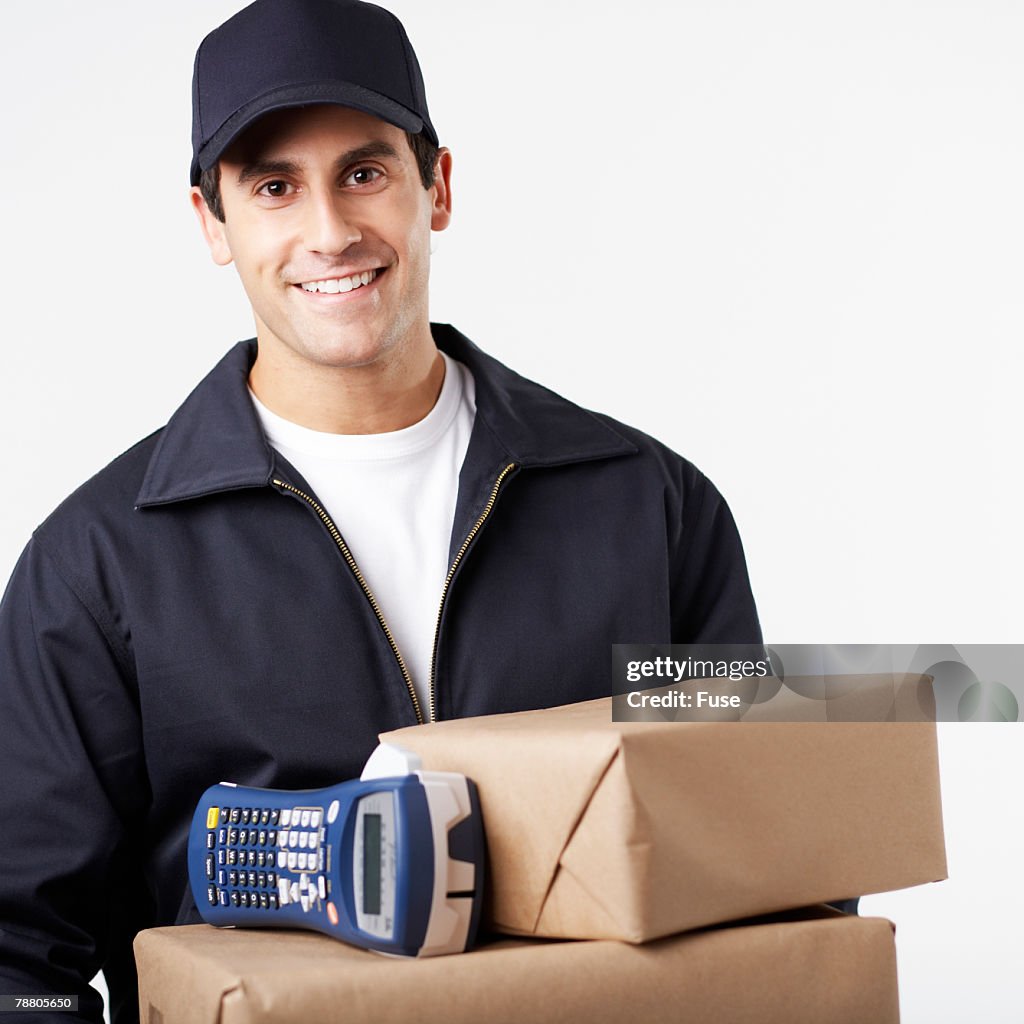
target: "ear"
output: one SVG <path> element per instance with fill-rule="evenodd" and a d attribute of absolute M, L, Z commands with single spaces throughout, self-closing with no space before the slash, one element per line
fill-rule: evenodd
<path fill-rule="evenodd" d="M 435 162 L 431 222 L 431 231 L 441 231 L 447 227 L 451 219 L 451 182 L 452 156 L 450 150 L 446 147 L 441 147 Z"/>
<path fill-rule="evenodd" d="M 201 229 L 209 248 L 214 262 L 222 267 L 231 263 L 233 259 L 226 235 L 225 224 L 216 218 L 207 205 L 199 187 L 193 186 L 190 190 L 190 200 L 199 220 Z"/>

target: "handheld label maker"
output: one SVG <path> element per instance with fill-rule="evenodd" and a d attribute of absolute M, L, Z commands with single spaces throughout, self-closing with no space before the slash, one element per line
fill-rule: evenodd
<path fill-rule="evenodd" d="M 393 745 L 381 744 L 368 760 L 360 779 L 317 790 L 293 791 L 250 788 L 224 782 L 207 789 L 196 808 L 188 843 L 188 876 L 200 915 L 210 925 L 312 929 L 381 953 L 413 957 L 462 952 L 475 940 L 482 899 L 485 847 L 476 785 L 461 774 L 423 771 L 418 756 Z"/>

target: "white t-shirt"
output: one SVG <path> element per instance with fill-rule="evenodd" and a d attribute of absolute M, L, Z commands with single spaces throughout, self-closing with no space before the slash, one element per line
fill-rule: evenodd
<path fill-rule="evenodd" d="M 449 568 L 448 557 L 461 467 L 466 453 L 475 416 L 475 385 L 470 371 L 443 352 L 446 373 L 440 394 L 432 410 L 416 424 L 392 432 L 362 435 L 334 434 L 311 430 L 275 415 L 249 391 L 269 443 L 301 473 L 344 537 L 384 616 L 410 673 L 425 719 L 430 715 L 428 693 L 432 650 L 443 585 Z"/>

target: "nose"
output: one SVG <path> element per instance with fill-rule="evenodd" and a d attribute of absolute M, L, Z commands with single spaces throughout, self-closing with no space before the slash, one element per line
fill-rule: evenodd
<path fill-rule="evenodd" d="M 329 255 L 337 255 L 354 243 L 361 240 L 361 231 L 351 218 L 351 210 L 346 205 L 346 198 L 332 188 L 322 188 L 311 192 L 306 208 L 304 235 L 305 246 L 308 251 Z"/>

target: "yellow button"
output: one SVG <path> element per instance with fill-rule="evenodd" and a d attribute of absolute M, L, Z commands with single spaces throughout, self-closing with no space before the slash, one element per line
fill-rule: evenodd
<path fill-rule="evenodd" d="M 208 809 L 207 820 L 207 828 L 212 829 L 216 827 L 219 819 L 219 808 L 214 806 Z"/>

